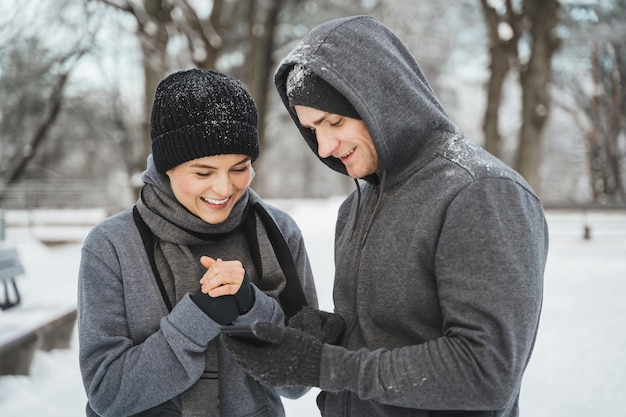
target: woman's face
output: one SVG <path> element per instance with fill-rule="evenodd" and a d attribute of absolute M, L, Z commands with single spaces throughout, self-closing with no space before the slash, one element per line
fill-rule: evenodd
<path fill-rule="evenodd" d="M 178 201 L 193 214 L 210 224 L 217 224 L 226 220 L 235 205 L 249 185 L 252 179 L 252 171 L 251 160 L 249 156 L 240 154 L 227 154 L 198 158 L 181 164 L 167 171 L 174 194 Z"/>

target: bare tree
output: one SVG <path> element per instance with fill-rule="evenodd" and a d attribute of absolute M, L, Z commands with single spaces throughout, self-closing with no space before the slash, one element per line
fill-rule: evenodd
<path fill-rule="evenodd" d="M 86 50 L 82 49 L 80 50 L 72 51 L 70 55 L 61 58 L 57 64 L 63 68 L 57 76 L 51 91 L 47 99 L 46 107 L 33 135 L 13 157 L 11 163 L 3 176 L 4 186 L 9 185 L 16 180 L 20 178 L 26 167 L 28 162 L 35 154 L 37 150 L 43 142 L 59 115 L 64 98 L 64 94 L 67 84 L 68 79 L 77 61 L 85 54 Z"/>
<path fill-rule="evenodd" d="M 12 27 L 13 32 L 9 34 L 7 42 L 0 46 L 4 53 L 0 62 L 0 71 L 3 75 L 0 81 L 0 91 L 4 101 L 0 105 L 0 114 L 3 122 L 0 131 L 2 138 L 2 158 L 0 158 L 0 200 L 9 186 L 23 177 L 30 163 L 50 137 L 50 132 L 58 119 L 65 101 L 68 81 L 77 64 L 87 52 L 92 44 L 94 32 L 84 31 L 68 46 L 61 50 L 53 50 L 45 44 L 44 39 L 29 32 L 30 26 L 25 25 Z M 40 13 L 51 12 L 42 7 Z M 30 6 L 23 3 L 24 7 Z"/>
<path fill-rule="evenodd" d="M 592 63 L 592 75 L 594 90 L 591 102 L 590 113 L 593 128 L 587 136 L 587 148 L 589 161 L 591 185 L 594 201 L 626 202 L 626 196 L 621 169 L 622 157 L 619 144 L 619 136 L 623 133 L 624 127 L 623 104 L 624 96 L 620 71 L 615 48 L 612 43 L 606 43 L 601 50 L 594 44 Z M 600 64 L 603 60 L 605 65 Z"/>
<path fill-rule="evenodd" d="M 624 113 L 626 100 L 622 81 L 626 68 L 624 57 L 620 58 L 615 45 L 611 43 L 599 45 L 594 41 L 591 53 L 591 92 L 586 91 L 581 84 L 573 83 L 565 88 L 571 92 L 572 105 L 560 100 L 556 103 L 559 107 L 570 113 L 581 131 L 585 146 L 589 176 L 589 183 L 593 202 L 606 203 L 626 202 L 625 181 L 622 166 L 625 158 L 624 151 L 625 131 Z M 625 51 L 626 47 L 622 46 L 622 55 Z"/>
<path fill-rule="evenodd" d="M 556 80 L 560 95 L 556 105 L 570 114 L 581 133 L 585 148 L 591 197 L 594 202 L 603 203 L 626 202 L 625 180 L 623 168 L 626 157 L 626 90 L 623 86 L 623 81 L 626 76 L 626 33 L 623 24 L 626 13 L 626 0 L 615 0 L 604 6 L 591 4 L 585 5 L 585 19 L 579 18 L 581 9 L 571 5 L 564 12 L 564 23 L 568 30 L 569 36 L 566 41 L 580 51 L 584 65 L 580 65 L 570 72 L 561 70 Z"/>
<path fill-rule="evenodd" d="M 522 90 L 522 123 L 514 167 L 537 191 L 540 187 L 540 168 L 542 152 L 542 132 L 549 114 L 551 104 L 549 88 L 552 69 L 552 58 L 559 45 L 559 41 L 556 34 L 558 1 L 554 0 L 524 0 L 523 12 L 528 22 L 531 50 L 529 61 L 521 70 L 520 79 Z"/>
<path fill-rule="evenodd" d="M 257 103 L 260 120 L 264 120 L 268 104 L 267 96 L 271 80 L 272 56 L 279 12 L 283 9 L 284 0 L 269 0 L 261 2 L 252 0 L 236 1 L 214 0 L 207 15 L 201 14 L 198 6 L 187 0 L 170 1 L 156 0 L 98 0 L 105 4 L 128 13 L 133 16 L 137 24 L 137 35 L 140 41 L 144 76 L 144 107 L 143 134 L 145 150 L 134 168 L 141 171 L 145 162 L 145 156 L 150 153 L 149 118 L 154 92 L 161 79 L 173 69 L 191 65 L 203 68 L 218 68 L 240 78 L 250 91 Z M 185 48 L 176 52 L 177 58 L 173 60 L 168 51 L 173 38 L 184 39 Z M 234 62 L 220 63 L 220 60 L 241 53 L 241 58 Z M 259 135 L 262 142 L 264 126 L 261 122 Z"/>
<path fill-rule="evenodd" d="M 560 45 L 555 31 L 558 20 L 557 12 L 559 5 L 558 0 L 523 0 L 521 11 L 516 11 L 512 0 L 505 0 L 502 11 L 499 11 L 486 0 L 480 0 L 490 34 L 491 72 L 487 88 L 487 104 L 483 126 L 485 137 L 486 148 L 496 155 L 501 156 L 498 118 L 504 81 L 511 69 L 518 71 L 522 95 L 522 120 L 514 166 L 535 189 L 539 189 L 540 183 L 539 171 L 542 152 L 542 132 L 549 113 L 550 105 L 549 85 L 551 77 L 551 66 L 553 54 Z M 530 55 L 526 61 L 520 57 L 519 45 L 522 41 L 527 42 Z"/>
<path fill-rule="evenodd" d="M 490 64 L 490 75 L 487 86 L 487 96 L 485 112 L 483 121 L 484 141 L 484 147 L 491 153 L 498 157 L 502 158 L 502 139 L 499 129 L 499 110 L 501 106 L 504 82 L 511 69 L 517 70 L 519 66 L 519 58 L 518 45 L 521 34 L 522 15 L 514 10 L 511 0 L 506 0 L 504 11 L 500 13 L 488 0 L 480 0 L 489 34 Z"/>

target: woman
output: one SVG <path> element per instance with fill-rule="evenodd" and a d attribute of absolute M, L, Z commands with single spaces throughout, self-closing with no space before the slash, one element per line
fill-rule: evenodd
<path fill-rule="evenodd" d="M 223 348 L 218 337 L 222 325 L 267 321 L 280 325 L 303 305 L 318 306 L 310 265 L 300 230 L 287 214 L 263 203 L 249 187 L 254 175 L 252 163 L 259 155 L 256 106 L 250 95 L 237 80 L 215 71 L 194 69 L 169 75 L 157 87 L 151 118 L 152 153 L 142 177 L 144 184 L 137 205 L 105 220 L 91 231 L 83 246 L 79 278 L 78 306 L 79 314 L 80 365 L 88 400 L 87 415 L 118 416 L 136 415 L 269 416 L 285 415 L 279 395 L 296 398 L 304 394 L 308 388 L 296 387 L 278 389 L 262 384 L 246 374 Z"/>

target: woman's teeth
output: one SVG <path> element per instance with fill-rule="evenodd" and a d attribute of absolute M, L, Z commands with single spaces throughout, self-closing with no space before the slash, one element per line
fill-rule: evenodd
<path fill-rule="evenodd" d="M 210 204 L 216 205 L 220 205 L 225 203 L 228 201 L 229 197 L 226 198 L 222 200 L 210 199 L 211 198 L 200 197 L 202 200 Z"/>

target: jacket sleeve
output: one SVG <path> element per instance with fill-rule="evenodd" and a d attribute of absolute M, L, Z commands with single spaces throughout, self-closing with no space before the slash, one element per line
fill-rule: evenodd
<path fill-rule="evenodd" d="M 145 275 L 150 269 L 143 245 L 128 245 L 129 241 L 140 239 L 130 222 L 123 228 L 114 228 L 115 233 L 98 228 L 91 232 L 84 244 L 79 272 L 78 295 L 79 361 L 89 405 L 97 414 L 104 416 L 131 415 L 155 406 L 175 397 L 189 388 L 201 375 L 205 367 L 205 351 L 209 342 L 219 335 L 220 325 L 212 320 L 197 307 L 188 294 L 183 297 L 168 315 L 158 290 Z M 258 292 L 255 304 L 241 321 L 265 320 L 277 323 L 285 320 L 277 301 Z M 115 246 L 117 241 L 126 243 L 123 250 Z M 142 296 L 129 296 L 131 292 Z"/>
<path fill-rule="evenodd" d="M 518 394 L 522 376 L 534 343 L 542 302 L 543 275 L 546 260 L 548 240 L 547 228 L 541 205 L 533 193 L 509 179 L 485 179 L 468 185 L 453 199 L 445 213 L 435 254 L 434 271 L 442 317 L 442 336 L 422 343 L 388 349 L 350 351 L 342 347 L 324 345 L 321 369 L 321 389 L 332 392 L 351 391 L 362 399 L 391 405 L 421 409 L 496 410 L 511 404 Z"/>

